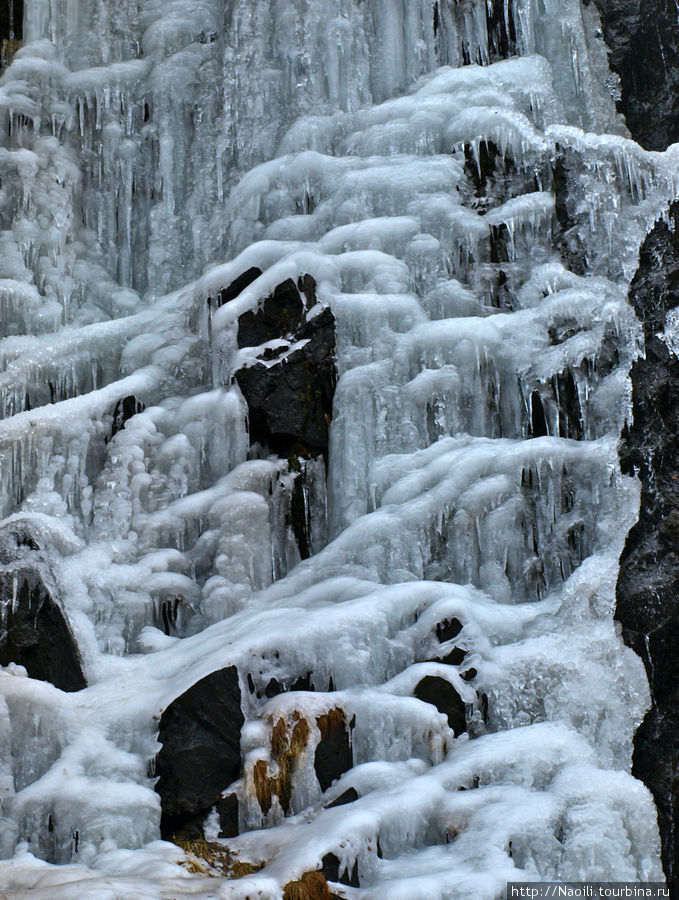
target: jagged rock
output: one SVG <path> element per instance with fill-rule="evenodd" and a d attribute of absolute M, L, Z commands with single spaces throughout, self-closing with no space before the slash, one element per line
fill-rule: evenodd
<path fill-rule="evenodd" d="M 630 301 L 643 325 L 646 355 L 637 359 L 631 370 L 633 413 L 632 424 L 623 430 L 619 450 L 622 471 L 638 475 L 642 483 L 639 520 L 629 533 L 621 558 L 617 587 L 616 618 L 623 624 L 623 637 L 644 659 L 654 704 L 635 737 L 633 773 L 645 781 L 656 799 L 663 850 L 663 860 L 668 881 L 676 886 L 679 879 L 679 806 L 676 777 L 679 754 L 679 668 L 675 657 L 679 631 L 679 447 L 676 440 L 679 433 L 679 360 L 657 335 L 662 332 L 667 312 L 679 305 L 679 203 L 670 209 L 670 224 L 659 220 L 641 247 L 638 269 L 630 287 Z"/>
<path fill-rule="evenodd" d="M 212 673 L 196 683 L 167 707 L 161 716 L 158 739 L 162 746 L 155 760 L 155 772 L 159 776 L 155 788 L 161 798 L 161 836 L 167 838 L 180 832 L 189 838 L 202 837 L 202 821 L 212 808 L 223 799 L 221 792 L 238 777 L 240 770 L 240 733 L 244 720 L 238 674 L 235 667 L 231 666 Z"/>
<path fill-rule="evenodd" d="M 663 150 L 670 144 L 679 140 L 679 18 L 674 0 L 593 0 L 601 16 L 604 40 L 609 49 L 609 60 L 611 67 L 620 77 L 621 93 L 618 110 L 623 113 L 632 137 L 649 150 Z"/>
<path fill-rule="evenodd" d="M 333 782 L 352 767 L 353 763 L 350 734 L 352 723 L 347 724 L 346 717 L 344 711 L 336 707 L 316 719 L 321 733 L 321 739 L 316 747 L 314 765 L 317 777 L 322 790 L 327 790 Z"/>
<path fill-rule="evenodd" d="M 30 677 L 50 682 L 63 691 L 76 691 L 85 687 L 86 683 L 77 646 L 58 598 L 57 587 L 51 572 L 48 560 L 29 524 L 18 521 L 5 526 L 0 533 L 0 601 L 3 626 L 0 632 L 0 665 L 6 665 L 13 662 L 25 667 Z"/>
<path fill-rule="evenodd" d="M 449 724 L 456 737 L 466 731 L 466 724 L 465 705 L 454 687 L 445 679 L 438 676 L 425 676 L 415 687 L 414 694 L 419 700 L 434 705 L 439 711 L 447 716 Z"/>
<path fill-rule="evenodd" d="M 329 425 L 332 415 L 332 404 L 335 386 L 335 319 L 330 309 L 324 308 L 309 317 L 308 312 L 315 306 L 315 283 L 310 276 L 303 276 L 297 285 L 291 279 L 278 286 L 272 295 L 266 299 L 258 312 L 247 312 L 239 318 L 238 347 L 259 347 L 267 342 L 283 339 L 287 344 L 276 349 L 266 348 L 258 361 L 239 370 L 236 374 L 236 380 L 248 404 L 251 441 L 256 441 L 285 457 L 322 453 L 327 458 Z M 304 345 L 290 351 L 292 345 L 306 340 Z"/>

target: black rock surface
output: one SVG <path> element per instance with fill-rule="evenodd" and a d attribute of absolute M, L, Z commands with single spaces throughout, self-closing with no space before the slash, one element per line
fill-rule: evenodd
<path fill-rule="evenodd" d="M 48 559 L 39 544 L 40 536 L 34 533 L 29 522 L 15 521 L 0 530 L 0 603 L 3 607 L 3 627 L 0 631 L 0 666 L 14 662 L 25 667 L 30 677 L 50 682 L 63 691 L 76 691 L 85 687 L 86 683 L 76 642 L 58 598 L 57 587 L 51 572 Z"/>
<path fill-rule="evenodd" d="M 155 772 L 159 776 L 155 788 L 161 799 L 161 835 L 164 839 L 181 833 L 187 840 L 202 836 L 202 821 L 216 804 L 226 830 L 233 825 L 234 813 L 232 804 L 222 802 L 224 790 L 239 776 L 241 762 L 240 749 L 240 734 L 244 719 L 241 707 L 241 695 L 237 670 L 232 666 L 212 673 L 196 683 L 167 707 L 161 716 L 158 739 L 162 746 L 155 760 Z"/>
<path fill-rule="evenodd" d="M 631 285 L 629 299 L 644 327 L 645 355 L 636 360 L 631 371 L 633 398 L 633 423 L 623 431 L 619 449 L 622 471 L 638 475 L 641 482 L 641 499 L 638 523 L 630 531 L 621 557 L 618 581 L 616 618 L 622 623 L 624 638 L 645 660 L 653 704 L 635 738 L 633 773 L 647 784 L 654 796 L 658 810 L 665 872 L 675 892 L 679 886 L 679 666 L 677 656 L 679 635 L 679 431 L 679 361 L 660 338 L 667 313 L 679 305 L 679 203 L 670 210 L 670 225 L 660 219 L 641 247 L 638 269 Z"/>
<path fill-rule="evenodd" d="M 633 138 L 648 150 L 662 150 L 679 139 L 679 17 L 674 0 L 591 0 L 600 12 L 605 43 L 609 49 L 609 64 L 620 77 L 621 97 L 618 107 L 625 117 Z"/>
<path fill-rule="evenodd" d="M 437 676 L 425 676 L 417 685 L 413 694 L 421 701 L 434 705 L 439 712 L 446 715 L 450 726 L 456 737 L 466 731 L 465 705 L 454 687 L 444 678 Z"/>
<path fill-rule="evenodd" d="M 240 348 L 258 347 L 272 341 L 285 340 L 287 346 L 260 351 L 259 360 L 236 372 L 236 380 L 248 405 L 251 442 L 257 442 L 284 457 L 322 454 L 327 460 L 329 429 L 335 385 L 335 324 L 333 315 L 329 308 L 317 309 L 315 294 L 315 281 L 308 275 L 300 278 L 297 284 L 291 278 L 277 287 L 272 295 L 264 300 L 260 310 L 243 314 L 239 319 L 238 342 Z M 307 343 L 290 352 L 288 347 L 302 341 Z M 308 316 L 309 311 L 315 307 L 315 314 Z"/>

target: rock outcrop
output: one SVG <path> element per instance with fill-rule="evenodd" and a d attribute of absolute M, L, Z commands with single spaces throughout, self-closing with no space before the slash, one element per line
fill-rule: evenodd
<path fill-rule="evenodd" d="M 76 691 L 85 687 L 86 683 L 76 642 L 58 598 L 57 588 L 46 556 L 39 543 L 40 538 L 31 527 L 29 522 L 15 521 L 4 527 L 0 535 L 0 665 L 15 663 L 24 667 L 30 677 L 50 682 L 63 691 Z"/>
<path fill-rule="evenodd" d="M 162 746 L 155 760 L 156 790 L 161 798 L 161 837 L 181 836 L 190 839 L 203 836 L 202 821 L 217 804 L 223 832 L 233 830 L 234 813 L 233 800 L 222 794 L 240 773 L 240 736 L 244 718 L 241 708 L 241 696 L 237 669 L 231 666 L 212 673 L 199 681 L 171 703 L 161 716 L 158 739 Z"/>
<path fill-rule="evenodd" d="M 605 42 L 609 49 L 609 63 L 620 79 L 621 96 L 617 109 L 624 114 L 632 136 L 648 150 L 662 150 L 679 139 L 679 18 L 674 0 L 583 0 L 586 6 L 593 2 L 600 14 Z"/>
<path fill-rule="evenodd" d="M 330 309 L 317 305 L 314 278 L 304 274 L 296 284 L 291 278 L 279 285 L 256 312 L 248 312 L 239 317 L 238 344 L 240 348 L 253 348 L 253 360 L 236 373 L 236 379 L 249 407 L 250 440 L 259 443 L 283 457 L 316 455 L 322 454 L 327 461 L 329 426 L 332 416 L 332 404 L 335 386 L 335 332 L 334 317 Z"/>

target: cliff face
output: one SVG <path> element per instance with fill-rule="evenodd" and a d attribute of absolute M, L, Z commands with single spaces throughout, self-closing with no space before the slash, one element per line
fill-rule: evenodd
<path fill-rule="evenodd" d="M 618 107 L 625 117 L 632 136 L 648 150 L 662 150 L 679 139 L 679 18 L 674 0 L 593 0 L 601 16 L 604 40 L 609 48 L 609 59 L 611 67 L 620 77 L 622 95 Z M 583 0 L 586 6 L 591 0 Z"/>
<path fill-rule="evenodd" d="M 677 828 L 679 823 L 679 674 L 675 655 L 679 632 L 679 426 L 679 364 L 671 338 L 672 324 L 667 315 L 679 305 L 679 204 L 672 205 L 667 222 L 659 220 L 644 241 L 628 297 L 644 328 L 645 354 L 632 367 L 633 423 L 622 432 L 620 455 L 622 470 L 639 476 L 642 488 L 639 521 L 629 533 L 621 559 L 617 590 L 617 619 L 622 623 L 624 639 L 645 661 L 653 703 L 635 738 L 633 772 L 651 788 L 657 804 L 666 875 L 676 891 L 679 871 Z M 667 0 L 594 0 L 601 16 L 611 67 L 619 74 L 621 85 L 620 109 L 635 140 L 648 149 L 662 150 L 679 139 L 679 20 L 676 4 Z"/>
<path fill-rule="evenodd" d="M 636 360 L 631 373 L 633 396 L 633 424 L 623 432 L 620 448 L 622 470 L 639 476 L 642 487 L 639 520 L 629 534 L 622 556 L 617 587 L 617 617 L 622 624 L 625 640 L 644 658 L 652 694 L 652 706 L 636 736 L 632 771 L 652 789 L 656 802 L 663 845 L 663 860 L 668 881 L 676 882 L 679 869 L 677 862 L 677 828 L 679 821 L 679 672 L 676 661 L 677 639 L 679 635 L 679 449 L 676 442 L 679 431 L 679 360 L 668 344 L 672 340 L 663 330 L 669 333 L 668 313 L 679 305 L 679 204 L 672 205 L 669 223 L 659 221 L 645 240 L 640 253 L 639 268 L 630 287 L 630 300 L 644 327 L 645 357 Z"/>

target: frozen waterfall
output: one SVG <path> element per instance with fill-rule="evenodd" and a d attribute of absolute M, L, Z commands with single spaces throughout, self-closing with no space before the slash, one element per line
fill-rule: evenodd
<path fill-rule="evenodd" d="M 613 620 L 619 555 L 639 509 L 639 483 L 619 470 L 617 440 L 631 413 L 630 367 L 643 349 L 642 330 L 626 298 L 642 240 L 679 194 L 679 147 L 647 152 L 627 136 L 594 4 L 564 0 L 24 0 L 22 42 L 0 77 L 0 890 L 25 898 L 346 898 L 350 900 L 493 900 L 511 880 L 663 881 L 656 813 L 650 792 L 630 774 L 633 735 L 650 703 L 645 671 Z"/>

